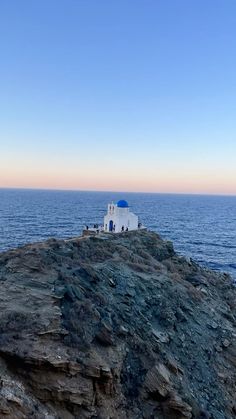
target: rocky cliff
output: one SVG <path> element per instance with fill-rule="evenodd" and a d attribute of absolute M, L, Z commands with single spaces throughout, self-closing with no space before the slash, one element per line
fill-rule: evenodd
<path fill-rule="evenodd" d="M 101 235 L 64 241 L 51 239 L 44 243 L 34 244 L 0 254 L 0 418 L 46 418 L 50 419 L 95 418 L 105 419 L 144 418 L 202 418 L 227 419 L 236 417 L 235 389 L 236 365 L 236 289 L 228 276 L 205 270 L 192 261 L 179 256 L 174 252 L 172 243 L 163 241 L 156 233 L 141 231 L 112 235 Z"/>

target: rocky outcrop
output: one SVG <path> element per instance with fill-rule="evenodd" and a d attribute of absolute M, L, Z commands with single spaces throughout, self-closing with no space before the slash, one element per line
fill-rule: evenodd
<path fill-rule="evenodd" d="M 236 363 L 236 289 L 228 276 L 203 269 L 195 263 L 177 255 L 171 243 L 163 240 L 153 232 L 140 231 L 111 235 L 100 234 L 94 237 L 77 238 L 65 241 L 51 239 L 44 243 L 34 244 L 0 254 L 0 418 L 46 418 L 50 419 L 95 418 L 105 419 L 142 418 L 168 419 L 181 418 L 201 418 L 228 419 L 236 417 L 235 393 Z"/>

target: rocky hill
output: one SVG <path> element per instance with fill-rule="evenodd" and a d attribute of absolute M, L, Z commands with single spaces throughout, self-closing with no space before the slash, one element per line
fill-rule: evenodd
<path fill-rule="evenodd" d="M 67 241 L 50 239 L 46 242 L 29 245 L 0 255 L 0 418 L 52 418 L 149 419 L 199 418 L 227 419 L 236 417 L 236 289 L 228 276 L 203 269 L 195 263 L 177 255 L 171 243 L 163 241 L 159 236 L 151 232 L 140 231 L 120 234 L 71 239 Z"/>

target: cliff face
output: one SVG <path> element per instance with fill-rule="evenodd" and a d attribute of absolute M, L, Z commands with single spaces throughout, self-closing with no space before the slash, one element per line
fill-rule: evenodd
<path fill-rule="evenodd" d="M 229 277 L 205 270 L 193 262 L 176 255 L 171 243 L 162 241 L 159 236 L 150 232 L 141 231 L 112 235 L 103 235 L 66 241 L 53 239 L 41 244 L 32 244 L 0 255 L 0 418 L 99 418 L 103 419 L 114 418 L 209 418 L 220 419 L 236 417 L 235 393 L 236 361 L 236 290 Z"/>

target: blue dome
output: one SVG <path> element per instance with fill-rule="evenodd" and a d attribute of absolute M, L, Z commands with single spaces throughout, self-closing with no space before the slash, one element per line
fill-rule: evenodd
<path fill-rule="evenodd" d="M 117 207 L 122 208 L 128 208 L 129 206 L 127 202 L 128 201 L 123 200 L 119 200 L 117 203 Z"/>

